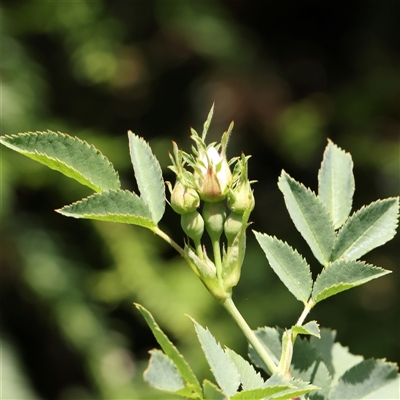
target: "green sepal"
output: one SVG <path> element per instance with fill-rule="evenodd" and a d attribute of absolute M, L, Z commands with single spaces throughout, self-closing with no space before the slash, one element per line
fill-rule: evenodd
<path fill-rule="evenodd" d="M 232 291 L 232 287 L 236 286 L 240 278 L 242 265 L 244 260 L 246 248 L 246 230 L 248 226 L 248 221 L 252 208 L 248 208 L 244 213 L 242 217 L 242 225 L 238 233 L 233 240 L 232 244 L 231 244 L 223 255 L 222 266 L 223 264 L 222 275 L 223 287 L 225 291 L 230 293 Z"/>
<path fill-rule="evenodd" d="M 191 248 L 191 247 L 186 244 L 184 249 L 185 259 L 189 265 L 195 273 L 200 279 L 213 296 L 218 300 L 223 300 L 227 298 L 229 294 L 223 288 L 217 278 L 215 266 L 205 253 L 203 255 L 203 259 L 200 259 L 196 254 Z"/>

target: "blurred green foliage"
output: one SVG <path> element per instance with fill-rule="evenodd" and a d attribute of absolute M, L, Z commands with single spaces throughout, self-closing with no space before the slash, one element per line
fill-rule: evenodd
<path fill-rule="evenodd" d="M 124 188 L 135 190 L 126 134 L 129 128 L 149 141 L 161 163 L 167 180 L 174 178 L 167 168 L 171 139 L 189 150 L 189 125 L 199 129 L 213 100 L 217 107 L 209 136 L 217 140 L 233 118 L 236 125 L 227 155 L 251 154 L 249 178 L 259 180 L 255 187 L 256 208 L 252 216 L 256 230 L 279 236 L 313 259 L 289 219 L 276 183 L 281 167 L 316 191 L 316 175 L 327 136 L 352 154 L 355 162 L 356 191 L 354 209 L 379 198 L 399 195 L 399 161 L 398 2 L 355 1 L 348 3 L 270 1 L 264 4 L 232 0 L 194 1 L 155 0 L 130 2 L 119 0 L 48 2 L 37 0 L 4 0 L 2 7 L 2 111 L 1 134 L 50 129 L 75 135 L 96 145 L 118 168 Z M 91 193 L 87 189 L 30 160 L 1 147 L 1 227 L 2 240 L 1 265 L 2 335 L 8 344 L 3 346 L 3 389 L 9 398 L 71 399 L 154 399 L 158 394 L 143 384 L 141 374 L 147 364 L 148 350 L 157 345 L 131 302 L 143 303 L 175 341 L 198 374 L 210 377 L 187 313 L 209 327 L 218 340 L 245 355 L 247 346 L 239 331 L 179 257 L 160 240 L 138 227 L 70 220 L 51 211 Z M 398 238 L 364 258 L 375 264 L 393 270 L 394 274 L 320 304 L 310 317 L 338 331 L 338 339 L 353 352 L 399 362 L 399 242 Z M 289 326 L 296 320 L 301 308 L 273 274 L 250 232 L 242 278 L 234 293 L 236 303 L 252 327 L 271 325 Z M 183 243 L 178 217 L 168 210 L 162 225 L 178 242 Z"/>

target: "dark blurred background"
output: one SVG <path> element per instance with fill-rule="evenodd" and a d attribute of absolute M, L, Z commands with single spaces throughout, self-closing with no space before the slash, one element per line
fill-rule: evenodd
<path fill-rule="evenodd" d="M 189 126 L 200 131 L 212 102 L 217 102 L 209 140 L 218 140 L 233 118 L 236 122 L 227 155 L 250 154 L 250 178 L 259 181 L 254 185 L 256 208 L 252 215 L 254 229 L 283 238 L 307 257 L 315 275 L 320 271 L 301 236 L 292 225 L 276 183 L 282 167 L 296 179 L 317 191 L 317 173 L 328 137 L 353 155 L 356 186 L 353 211 L 377 199 L 399 195 L 399 1 L 263 1 L 215 0 L 211 1 L 125 0 L 68 1 L 2 0 L 2 134 L 51 129 L 78 136 L 99 148 L 114 164 L 126 189 L 135 189 L 126 133 L 129 129 L 149 141 L 162 166 L 167 180 L 174 180 L 167 168 L 171 139 L 189 151 Z M 77 400 L 166 398 L 141 381 L 150 348 L 159 347 L 131 302 L 139 302 L 149 309 L 202 378 L 210 376 L 187 314 L 210 328 L 219 341 L 246 355 L 246 342 L 237 328 L 184 263 L 165 243 L 144 229 L 123 225 L 68 219 L 52 211 L 90 194 L 90 190 L 6 148 L 1 148 L 1 216 L 1 323 L 3 399 Z M 337 330 L 337 339 L 354 353 L 399 362 L 399 238 L 369 253 L 363 258 L 394 273 L 320 303 L 309 317 Z M 287 327 L 296 322 L 302 308 L 273 273 L 250 232 L 241 281 L 234 292 L 235 301 L 252 328 L 265 325 Z M 161 226 L 182 244 L 178 217 L 168 210 Z"/>

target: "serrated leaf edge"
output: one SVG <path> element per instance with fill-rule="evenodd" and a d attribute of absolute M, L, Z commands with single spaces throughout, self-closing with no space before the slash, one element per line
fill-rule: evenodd
<path fill-rule="evenodd" d="M 347 259 L 343 255 L 351 246 L 346 249 L 337 259 L 333 260 L 332 259 L 337 243 L 340 237 L 341 233 L 348 225 L 351 221 L 358 217 L 359 214 L 365 211 L 368 207 L 372 207 L 375 204 L 386 201 L 391 200 L 397 200 L 398 209 L 397 212 L 395 224 L 393 228 L 393 234 L 392 238 L 381 244 L 371 249 L 372 250 L 376 248 L 381 246 L 389 241 L 395 236 L 399 221 L 399 197 L 393 196 L 395 197 L 391 197 L 383 199 L 379 199 L 367 205 L 363 205 L 360 209 L 356 211 L 350 216 L 348 218 L 340 229 L 337 233 L 334 244 L 332 249 L 330 258 L 330 262 L 334 262 L 340 259 L 340 257 L 343 259 Z M 352 245 L 355 243 L 353 241 Z M 350 258 L 346 260 L 351 260 Z"/>
<path fill-rule="evenodd" d="M 295 182 L 297 184 L 304 188 L 307 192 L 314 196 L 317 202 L 319 202 L 323 209 L 324 209 L 330 223 L 333 233 L 335 232 L 333 222 L 331 215 L 329 211 L 325 205 L 319 197 L 314 191 L 295 179 L 283 169 L 282 170 L 281 174 L 278 179 L 278 187 L 284 175 L 285 175 Z M 332 246 L 330 253 L 326 259 L 322 250 L 318 244 L 320 243 L 316 239 L 316 237 L 311 229 L 308 230 L 313 233 L 314 242 L 318 245 L 318 249 L 323 258 L 323 265 L 329 262 L 329 255 L 331 254 L 335 241 L 333 241 Z M 313 250 L 306 239 L 306 241 L 313 253 L 315 258 L 321 262 L 314 254 Z M 305 239 L 302 233 L 300 232 L 301 236 Z M 287 196 L 283 193 L 284 198 Z M 294 222 L 291 216 L 290 216 L 293 222 Z M 307 222 L 308 227 L 310 227 Z M 297 226 L 295 225 L 295 226 L 297 230 Z M 307 221 L 306 219 L 303 220 Z"/>
<path fill-rule="evenodd" d="M 266 236 L 276 241 L 285 245 L 292 251 L 302 259 L 308 267 L 308 275 L 310 279 L 311 283 L 311 286 L 309 291 L 308 298 L 304 300 L 302 299 L 297 298 L 297 296 L 295 296 L 298 300 L 303 301 L 304 305 L 306 303 L 312 292 L 312 286 L 313 282 L 310 267 L 307 261 L 296 249 L 289 245 L 286 241 L 279 239 L 274 235 L 274 236 L 269 235 L 265 233 L 261 233 L 254 230 L 253 229 L 253 233 L 256 234 L 256 233 L 262 236 Z M 293 282 L 292 278 L 290 280 Z M 269 261 L 268 257 L 266 256 L 268 260 Z M 290 278 L 290 275 L 286 275 L 289 276 Z M 272 266 L 271 267 L 273 270 Z"/>
<path fill-rule="evenodd" d="M 338 287 L 342 285 L 344 286 L 348 286 L 348 288 L 334 294 L 338 294 L 344 291 L 361 285 L 370 281 L 371 280 L 376 279 L 392 272 L 392 271 L 367 263 L 363 261 L 352 261 L 340 259 L 328 264 L 327 268 L 330 267 L 335 263 L 344 262 L 355 263 L 360 264 L 371 267 L 372 269 L 379 270 L 386 273 L 382 274 L 384 275 L 375 276 L 370 279 L 365 280 L 365 279 L 355 282 L 350 283 L 344 282 L 340 282 L 332 285 L 326 288 L 317 294 L 315 298 L 312 292 L 312 299 L 315 304 L 332 296 L 332 295 L 319 299 L 320 295 L 333 288 Z M 323 269 L 314 282 L 313 292 L 314 290 L 316 282 L 317 284 L 318 279 L 327 269 Z"/>
<path fill-rule="evenodd" d="M 0 136 L 0 143 L 9 148 L 21 154 L 27 153 L 46 157 L 47 158 L 58 162 L 64 165 L 71 170 L 75 172 L 83 178 L 89 183 L 88 186 L 94 190 L 99 193 L 103 192 L 104 190 L 95 184 L 84 175 L 80 172 L 63 161 L 58 158 L 50 156 L 43 152 L 27 150 L 25 150 L 6 141 L 2 138 L 12 138 L 10 139 L 21 137 L 21 136 L 32 137 L 33 135 L 37 137 L 41 135 L 52 135 L 69 139 L 84 145 L 87 148 L 92 151 L 94 150 L 106 163 L 109 166 L 120 186 L 119 174 L 115 169 L 113 165 L 107 157 L 98 149 L 93 145 L 75 136 L 72 136 L 58 131 L 54 132 L 50 130 L 45 131 L 27 132 L 15 134 L 7 135 Z M 70 177 L 68 178 L 75 179 Z"/>
<path fill-rule="evenodd" d="M 329 138 L 327 139 L 328 143 L 326 147 L 323 154 L 323 158 L 319 169 L 317 174 L 318 180 L 318 193 L 317 197 L 321 199 L 322 202 L 322 200 L 319 194 L 320 192 L 320 175 L 322 170 L 322 166 L 325 159 L 325 156 L 326 152 L 330 145 L 336 147 L 340 152 L 345 154 L 345 155 L 349 156 L 352 169 L 353 171 L 354 165 L 354 161 L 353 161 L 351 153 L 343 149 L 335 143 L 330 139 Z M 342 223 L 338 226 L 336 228 L 331 213 L 324 203 L 323 203 L 329 214 L 331 216 L 332 224 L 335 230 L 339 229 L 346 222 L 348 218 Z M 352 207 L 353 203 L 353 197 L 355 189 L 355 185 L 354 176 L 353 174 L 353 192 L 350 204 L 350 208 L 349 212 L 351 212 Z"/>
<path fill-rule="evenodd" d="M 120 190 L 112 190 L 105 192 L 99 193 L 95 193 L 83 199 L 74 202 L 68 205 L 66 205 L 59 209 L 56 209 L 55 211 L 65 216 L 68 216 L 76 218 L 89 219 L 88 216 L 92 216 L 92 217 L 96 216 L 100 217 L 109 216 L 130 216 L 149 221 L 151 226 L 156 227 L 157 225 L 154 221 L 146 217 L 128 213 L 107 213 L 103 214 L 89 213 L 82 214 L 82 216 L 75 214 L 62 211 L 66 208 L 73 207 L 79 203 L 88 202 L 91 198 L 95 197 L 100 196 L 104 193 L 121 192 L 127 193 L 135 196 L 142 201 L 144 206 L 148 207 L 146 203 L 139 197 L 135 193 L 128 190 L 124 190 L 118 189 Z"/>
<path fill-rule="evenodd" d="M 163 187 L 163 196 L 166 201 L 165 191 L 165 187 L 163 178 L 162 171 L 160 164 L 158 160 L 155 156 L 153 152 L 149 143 L 142 137 L 136 134 L 129 130 L 128 133 L 129 147 L 129 151 L 132 164 L 134 171 L 135 176 L 141 196 L 140 196 L 147 205 L 149 200 L 146 196 L 142 191 L 140 179 L 139 181 L 135 164 L 132 159 L 131 150 L 131 143 L 130 137 L 131 135 L 138 139 L 138 140 L 142 142 L 149 152 L 150 155 L 153 160 L 159 175 L 160 179 L 161 186 Z M 154 220 L 157 224 L 161 218 L 156 218 L 156 217 L 150 207 L 148 207 L 151 214 Z M 162 216 L 165 212 L 165 201 L 164 202 L 164 209 Z M 155 221 L 157 219 L 158 221 Z"/>

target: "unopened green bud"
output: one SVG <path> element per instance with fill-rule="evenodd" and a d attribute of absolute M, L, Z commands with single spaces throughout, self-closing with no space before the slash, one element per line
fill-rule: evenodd
<path fill-rule="evenodd" d="M 231 212 L 226 219 L 224 225 L 224 232 L 228 242 L 228 248 L 232 243 L 235 238 L 240 231 L 243 225 L 243 216 L 234 212 Z"/>
<path fill-rule="evenodd" d="M 171 193 L 171 206 L 176 213 L 180 214 L 184 214 L 191 213 L 199 207 L 200 203 L 200 199 L 198 194 L 195 189 L 186 186 L 180 181 L 178 179 Z"/>
<path fill-rule="evenodd" d="M 183 230 L 188 237 L 193 240 L 195 244 L 199 243 L 203 234 L 204 230 L 204 221 L 202 217 L 198 211 L 193 211 L 193 212 L 181 215 L 181 225 Z"/>
<path fill-rule="evenodd" d="M 225 205 L 221 202 L 213 203 L 204 203 L 202 214 L 204 219 L 205 225 L 207 232 L 212 240 L 219 240 L 224 228 L 224 224 L 226 217 Z"/>
<path fill-rule="evenodd" d="M 247 181 L 240 184 L 234 189 L 229 192 L 227 202 L 229 209 L 238 214 L 243 215 L 247 209 L 253 210 L 255 203 L 253 192 L 248 181 Z"/>

